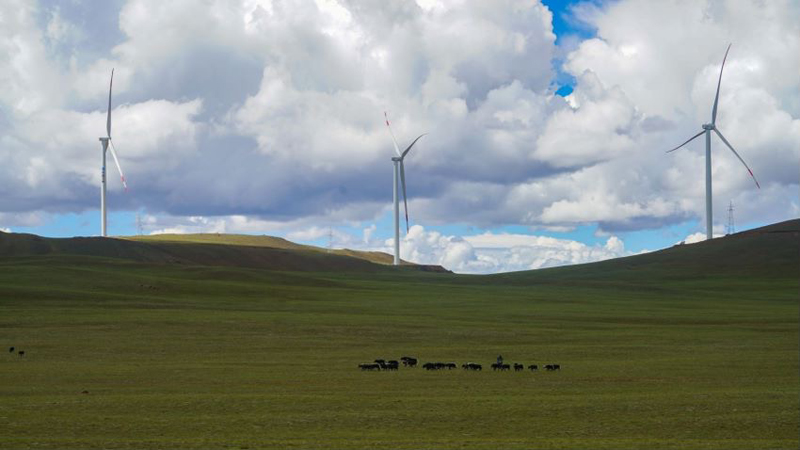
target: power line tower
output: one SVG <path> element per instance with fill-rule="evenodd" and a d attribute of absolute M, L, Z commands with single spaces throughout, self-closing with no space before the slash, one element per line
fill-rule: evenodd
<path fill-rule="evenodd" d="M 728 210 L 728 214 L 727 235 L 730 235 L 735 233 L 734 215 L 734 206 L 731 200 L 729 206 Z"/>

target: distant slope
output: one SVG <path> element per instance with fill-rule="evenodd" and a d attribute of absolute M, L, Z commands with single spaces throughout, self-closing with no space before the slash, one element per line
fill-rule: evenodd
<path fill-rule="evenodd" d="M 259 236 L 253 235 L 244 235 L 217 233 L 209 234 L 164 234 L 144 236 L 123 237 L 127 239 L 140 242 L 157 243 L 195 243 L 261 247 L 278 249 L 312 251 L 352 257 L 372 262 L 378 264 L 389 265 L 393 264 L 393 256 L 382 252 L 369 252 L 346 249 L 334 249 L 330 250 L 308 245 L 297 244 L 282 238 L 263 235 Z M 402 265 L 414 265 L 403 260 Z"/>
<path fill-rule="evenodd" d="M 149 263 L 241 267 L 291 271 L 350 272 L 391 271 L 392 255 L 378 252 L 363 252 L 345 249 L 330 251 L 316 247 L 298 244 L 277 237 L 221 234 L 161 235 L 120 238 L 81 237 L 60 239 L 46 238 L 35 235 L 0 232 L 0 258 L 42 255 L 79 255 L 122 259 Z M 468 282 L 524 284 L 588 282 L 592 284 L 615 283 L 644 284 L 654 282 L 684 282 L 711 277 L 719 279 L 758 278 L 767 281 L 771 279 L 800 279 L 800 220 L 792 220 L 695 244 L 681 245 L 645 254 L 587 264 L 493 275 L 487 277 L 467 276 L 459 278 Z M 403 263 L 410 270 L 447 272 L 439 266 L 426 266 Z"/>
<path fill-rule="evenodd" d="M 298 244 L 282 238 L 263 235 L 248 235 L 217 233 L 203 233 L 199 234 L 163 234 L 140 236 L 132 236 L 120 237 L 120 239 L 151 243 L 186 243 L 217 244 L 243 246 L 276 248 L 277 249 L 306 250 L 315 249 L 315 247 Z"/>
<path fill-rule="evenodd" d="M 276 237 L 219 234 L 167 235 L 127 238 L 78 237 L 74 238 L 46 238 L 30 234 L 0 233 L 0 258 L 51 255 L 76 255 L 122 259 L 140 262 L 211 266 L 227 266 L 292 271 L 349 271 L 368 272 L 389 270 L 384 261 L 392 261 L 389 255 L 371 252 L 359 252 L 348 250 L 330 252 L 314 247 L 297 244 Z M 429 271 L 445 271 L 441 267 L 406 264 L 407 268 Z"/>
<path fill-rule="evenodd" d="M 800 220 L 792 220 L 693 244 L 679 245 L 645 254 L 580 265 L 494 275 L 495 280 L 501 282 L 568 282 L 572 280 L 594 280 L 598 282 L 617 281 L 642 282 L 701 279 L 711 277 L 722 279 L 735 279 L 739 277 L 757 277 L 765 280 L 777 278 L 796 278 L 800 285 Z"/>

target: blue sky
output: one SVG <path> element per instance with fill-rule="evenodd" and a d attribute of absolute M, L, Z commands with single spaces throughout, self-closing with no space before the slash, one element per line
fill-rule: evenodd
<path fill-rule="evenodd" d="M 211 2 L 199 9 L 191 1 L 121 0 L 113 2 L 28 2 L 13 0 L 0 7 L 15 11 L 15 22 L 1 23 L 0 44 L 12 53 L 0 66 L 7 87 L 0 97 L 0 194 L 0 229 L 58 237 L 99 234 L 98 163 L 110 67 L 116 67 L 113 109 L 115 142 L 131 189 L 123 193 L 113 165 L 109 165 L 109 234 L 136 235 L 138 215 L 144 232 L 222 232 L 276 235 L 325 246 L 333 229 L 335 246 L 391 251 L 391 142 L 382 120 L 387 110 L 401 144 L 416 134 L 428 131 L 406 161 L 412 233 L 403 237 L 401 256 L 418 262 L 443 264 L 456 271 L 482 273 L 585 262 L 663 248 L 685 239 L 698 240 L 704 227 L 703 148 L 696 142 L 669 156 L 663 151 L 690 136 L 707 120 L 725 45 L 734 42 L 721 85 L 719 126 L 762 181 L 762 190 L 755 189 L 739 162 L 716 141 L 713 147 L 715 233 L 725 233 L 727 202 L 734 201 L 738 231 L 798 216 L 799 95 L 797 24 L 793 20 L 800 7 L 792 2 L 731 2 L 712 0 L 696 5 L 670 0 L 650 5 L 631 0 L 574 2 L 536 1 L 467 2 L 457 7 L 428 0 L 387 2 L 359 8 L 336 0 L 288 1 L 276 9 L 271 1 Z"/>

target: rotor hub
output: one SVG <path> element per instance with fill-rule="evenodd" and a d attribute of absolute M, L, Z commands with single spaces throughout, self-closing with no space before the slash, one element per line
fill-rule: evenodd
<path fill-rule="evenodd" d="M 712 130 L 714 129 L 714 125 L 712 124 L 703 124 L 702 127 L 705 130 Z"/>

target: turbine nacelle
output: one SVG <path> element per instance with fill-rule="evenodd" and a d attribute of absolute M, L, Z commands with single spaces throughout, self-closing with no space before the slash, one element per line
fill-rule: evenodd
<path fill-rule="evenodd" d="M 702 127 L 705 130 L 711 131 L 715 129 L 715 125 L 713 124 L 703 124 Z"/>

